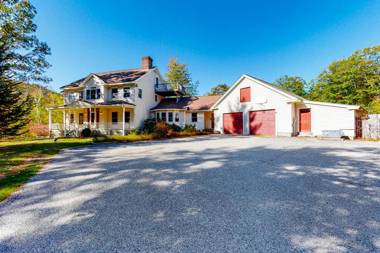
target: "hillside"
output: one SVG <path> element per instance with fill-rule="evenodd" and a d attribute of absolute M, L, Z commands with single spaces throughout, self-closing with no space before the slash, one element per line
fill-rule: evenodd
<path fill-rule="evenodd" d="M 30 117 L 31 119 L 30 126 L 39 125 L 48 125 L 48 112 L 46 108 L 49 106 L 63 105 L 63 96 L 59 93 L 51 90 L 47 88 L 40 85 L 32 84 L 34 85 L 26 84 L 24 86 L 27 95 L 28 93 L 33 99 L 33 107 L 31 111 Z M 53 122 L 62 122 L 62 113 L 57 112 L 53 114 Z"/>

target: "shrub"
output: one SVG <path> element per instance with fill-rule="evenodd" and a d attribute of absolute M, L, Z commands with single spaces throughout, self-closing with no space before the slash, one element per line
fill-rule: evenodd
<path fill-rule="evenodd" d="M 155 124 L 153 133 L 155 137 L 160 138 L 166 137 L 168 134 L 170 128 L 169 128 L 168 124 L 162 121 L 159 121 Z"/>
<path fill-rule="evenodd" d="M 187 124 L 186 124 L 183 129 L 184 132 L 196 132 L 196 128 L 195 125 Z"/>
<path fill-rule="evenodd" d="M 142 127 L 140 128 L 140 132 L 150 134 L 148 133 L 153 133 L 154 131 L 155 126 L 156 124 L 156 120 L 154 119 L 146 119 L 143 123 Z"/>
<path fill-rule="evenodd" d="M 103 133 L 99 130 L 92 130 L 91 135 L 93 137 L 100 137 L 104 135 L 105 134 L 101 134 Z"/>
<path fill-rule="evenodd" d="M 97 137 L 96 140 L 98 140 L 100 142 L 108 141 L 125 142 L 144 141 L 148 140 L 152 140 L 154 139 L 152 134 L 129 134 L 124 136 L 120 135 L 116 135 Z"/>
<path fill-rule="evenodd" d="M 214 133 L 214 130 L 210 128 L 207 128 L 203 130 L 203 132 L 208 133 Z"/>
<path fill-rule="evenodd" d="M 81 137 L 90 137 L 91 135 L 91 129 L 89 128 L 84 128 L 81 133 Z"/>
<path fill-rule="evenodd" d="M 32 136 L 49 136 L 49 132 L 48 125 L 38 124 L 34 124 L 29 127 L 29 131 Z"/>
<path fill-rule="evenodd" d="M 140 133 L 139 130 L 134 128 L 135 129 L 131 129 L 129 133 L 130 134 L 138 135 Z"/>
<path fill-rule="evenodd" d="M 169 124 L 169 128 L 173 131 L 175 132 L 179 132 L 182 131 L 182 128 L 179 126 L 173 123 L 174 124 Z"/>

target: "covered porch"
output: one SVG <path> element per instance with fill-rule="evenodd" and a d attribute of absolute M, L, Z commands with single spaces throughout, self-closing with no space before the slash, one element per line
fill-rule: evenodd
<path fill-rule="evenodd" d="M 76 137 L 80 136 L 83 129 L 88 128 L 96 134 L 103 134 L 110 135 L 117 134 L 124 135 L 134 128 L 134 105 L 126 104 L 109 104 L 105 105 L 101 104 L 93 104 L 82 102 L 81 103 L 71 104 L 63 106 L 53 107 L 48 107 L 49 115 L 49 132 L 51 136 L 69 136 Z M 62 122 L 53 122 L 52 112 L 61 111 L 63 115 L 63 119 Z"/>

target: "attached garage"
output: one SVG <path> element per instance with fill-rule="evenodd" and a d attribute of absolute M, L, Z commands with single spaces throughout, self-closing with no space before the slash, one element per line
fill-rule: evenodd
<path fill-rule="evenodd" d="M 233 113 L 224 113 L 223 116 L 223 121 L 224 133 L 227 134 L 243 134 L 243 116 L 242 112 L 235 112 Z"/>
<path fill-rule="evenodd" d="M 258 111 L 253 111 L 249 112 L 249 124 L 250 134 L 253 135 L 262 135 L 275 136 L 276 131 L 274 130 L 276 129 L 275 124 L 275 110 L 260 110 Z"/>

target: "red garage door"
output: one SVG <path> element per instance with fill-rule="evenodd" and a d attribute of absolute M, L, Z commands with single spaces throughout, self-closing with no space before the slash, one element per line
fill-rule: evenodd
<path fill-rule="evenodd" d="M 265 135 L 274 136 L 275 134 L 275 110 L 264 110 L 260 111 L 251 111 L 249 114 L 250 130 L 250 134 L 255 135 Z"/>
<path fill-rule="evenodd" d="M 227 134 L 243 134 L 243 116 L 242 112 L 237 112 L 235 113 L 227 113 L 223 114 L 223 121 L 224 133 Z"/>

